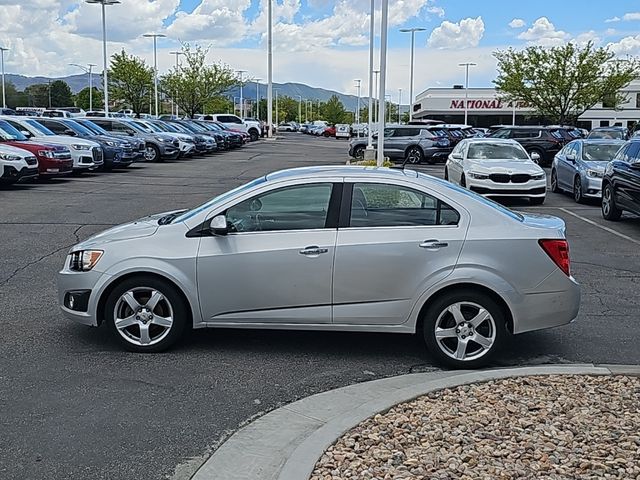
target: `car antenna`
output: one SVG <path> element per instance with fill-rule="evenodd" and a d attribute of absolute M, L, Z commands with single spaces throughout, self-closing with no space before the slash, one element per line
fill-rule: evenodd
<path fill-rule="evenodd" d="M 394 169 L 404 170 L 406 165 L 409 158 L 405 158 L 402 164 L 398 166 L 396 163 L 389 168 Z"/>

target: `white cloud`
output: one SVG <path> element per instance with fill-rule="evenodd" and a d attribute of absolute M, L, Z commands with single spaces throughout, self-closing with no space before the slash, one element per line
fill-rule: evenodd
<path fill-rule="evenodd" d="M 431 47 L 443 49 L 457 49 L 477 47 L 484 33 L 485 27 L 481 16 L 476 18 L 466 18 L 457 23 L 453 23 L 448 21 L 443 21 L 440 26 L 436 27 L 432 32 L 428 40 L 427 44 Z"/>
<path fill-rule="evenodd" d="M 640 34 L 635 36 L 628 36 L 618 41 L 619 42 L 610 43 L 607 45 L 613 52 L 619 56 L 628 55 L 640 55 Z"/>
<path fill-rule="evenodd" d="M 432 6 L 427 8 L 427 12 L 435 15 L 439 17 L 439 18 L 443 18 L 445 15 L 445 10 L 441 7 L 436 6 Z"/>
<path fill-rule="evenodd" d="M 580 46 L 584 46 L 588 43 L 591 42 L 597 45 L 601 43 L 602 39 L 595 31 L 591 30 L 591 31 L 581 33 L 572 39 L 571 41 L 576 44 Z"/>
<path fill-rule="evenodd" d="M 204 0 L 190 13 L 178 12 L 174 21 L 166 30 L 169 35 L 182 41 L 202 40 L 206 39 L 214 45 L 228 45 L 240 41 L 245 35 L 247 31 L 244 14 L 251 4 L 250 0 Z"/>
<path fill-rule="evenodd" d="M 621 18 L 617 16 L 614 16 L 614 17 L 606 19 L 605 22 L 606 23 L 610 23 L 617 22 L 621 21 Z"/>
<path fill-rule="evenodd" d="M 626 13 L 622 18 L 622 20 L 627 21 L 636 21 L 640 20 L 640 12 L 633 12 L 629 13 Z"/>
<path fill-rule="evenodd" d="M 526 24 L 526 22 L 522 19 L 518 18 L 514 18 L 511 22 L 508 23 L 509 27 L 516 29 L 524 27 Z"/>
<path fill-rule="evenodd" d="M 539 17 L 529 29 L 518 35 L 518 39 L 526 40 L 531 45 L 537 45 L 545 47 L 557 46 L 565 43 L 569 40 L 570 36 L 568 33 L 560 30 L 556 30 L 555 26 L 545 17 Z"/>

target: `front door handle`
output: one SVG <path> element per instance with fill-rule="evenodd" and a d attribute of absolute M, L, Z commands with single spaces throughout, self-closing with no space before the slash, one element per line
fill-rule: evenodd
<path fill-rule="evenodd" d="M 321 254 L 328 253 L 328 249 L 326 248 L 321 248 L 317 246 L 310 246 L 303 249 L 298 252 L 302 255 L 309 256 L 317 256 Z"/>
<path fill-rule="evenodd" d="M 431 239 L 433 240 L 427 240 L 419 244 L 419 247 L 427 249 L 434 250 L 441 248 L 448 247 L 448 243 L 446 242 L 441 242 L 437 240 Z"/>

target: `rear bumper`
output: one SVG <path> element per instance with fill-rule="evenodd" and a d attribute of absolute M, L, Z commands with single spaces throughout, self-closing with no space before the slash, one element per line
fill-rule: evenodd
<path fill-rule="evenodd" d="M 449 154 L 451 153 L 452 149 L 447 147 L 432 147 L 424 149 L 424 154 L 425 158 L 440 160 L 438 159 L 446 160 Z"/>

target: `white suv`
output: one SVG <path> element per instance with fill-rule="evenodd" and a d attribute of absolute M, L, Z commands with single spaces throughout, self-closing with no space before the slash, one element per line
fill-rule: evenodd
<path fill-rule="evenodd" d="M 6 121 L 28 138 L 33 139 L 46 141 L 46 143 L 65 146 L 69 148 L 73 161 L 73 170 L 80 171 L 93 170 L 103 165 L 103 154 L 102 147 L 97 143 L 93 141 L 70 136 L 61 135 L 57 135 L 36 121 L 27 117 L 3 117 L 2 119 Z"/>
<path fill-rule="evenodd" d="M 38 173 L 38 163 L 37 159 L 31 152 L 18 148 L 7 145 L 0 145 L 0 184 L 13 184 L 23 179 L 37 177 Z"/>

